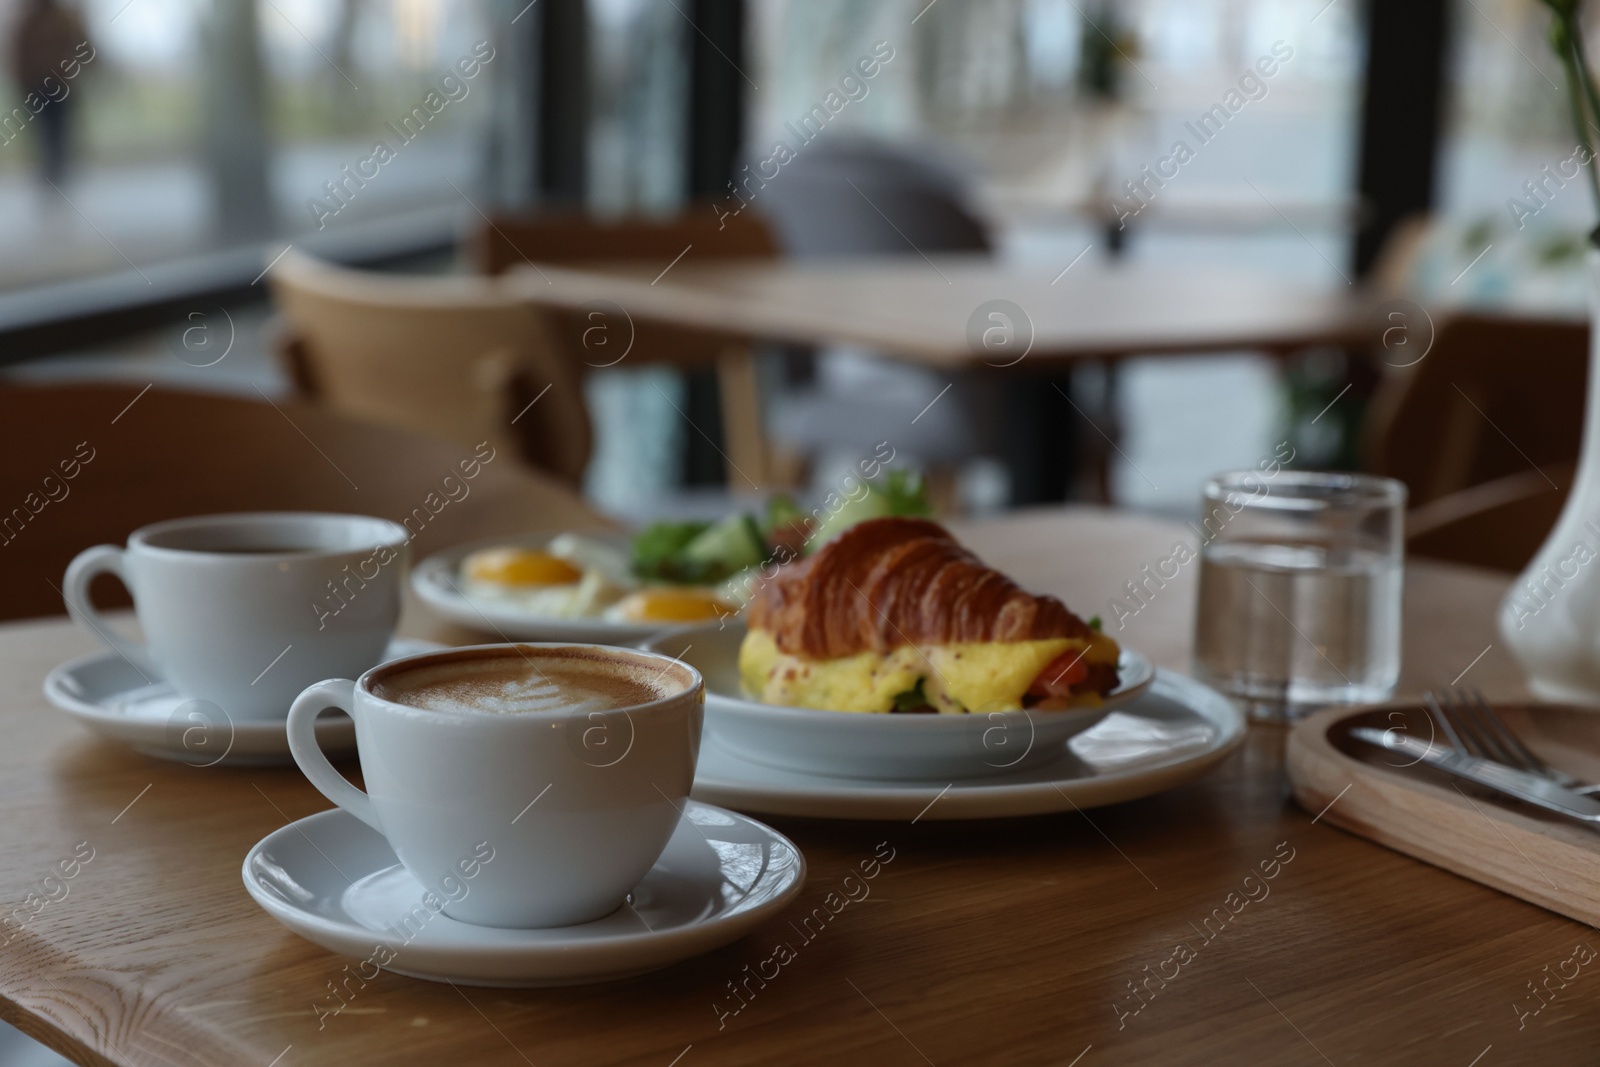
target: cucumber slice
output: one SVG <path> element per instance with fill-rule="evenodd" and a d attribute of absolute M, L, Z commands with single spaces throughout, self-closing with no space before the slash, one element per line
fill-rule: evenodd
<path fill-rule="evenodd" d="M 846 499 L 838 509 L 824 517 L 811 535 L 806 548 L 807 555 L 845 530 L 859 523 L 872 519 L 892 516 L 894 512 L 889 496 L 868 484 L 868 492 L 857 498 Z"/>
<path fill-rule="evenodd" d="M 733 514 L 711 526 L 698 535 L 683 548 L 682 555 L 685 560 L 726 576 L 762 563 L 767 553 L 764 539 L 755 518 L 747 514 Z"/>
<path fill-rule="evenodd" d="M 634 537 L 632 547 L 632 567 L 635 574 L 644 579 L 672 581 L 680 579 L 681 553 L 686 546 L 708 528 L 708 522 L 658 522 L 647 527 Z"/>
<path fill-rule="evenodd" d="M 761 532 L 769 539 L 773 533 L 807 517 L 790 496 L 780 493 L 772 497 L 768 502 Z"/>

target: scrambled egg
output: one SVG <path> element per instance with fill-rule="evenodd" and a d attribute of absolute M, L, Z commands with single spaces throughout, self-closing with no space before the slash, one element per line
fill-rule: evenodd
<path fill-rule="evenodd" d="M 1112 639 L 1098 633 L 1088 640 L 1062 638 L 1016 642 L 971 642 L 923 647 L 904 646 L 885 654 L 870 651 L 832 660 L 816 661 L 783 654 L 767 632 L 751 629 L 741 645 L 739 663 L 741 682 L 748 693 L 763 703 L 828 710 L 879 713 L 891 711 L 896 696 L 914 689 L 920 680 L 930 705 L 942 713 L 988 712 L 1020 709 L 1025 692 L 1046 666 L 1065 651 L 1088 648 L 1083 659 L 1090 664 L 1117 662 L 1118 648 Z"/>

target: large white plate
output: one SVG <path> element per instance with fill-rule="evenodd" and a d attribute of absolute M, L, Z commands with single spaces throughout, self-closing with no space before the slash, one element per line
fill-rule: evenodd
<path fill-rule="evenodd" d="M 486 540 L 462 545 L 432 555 L 413 568 L 409 579 L 415 594 L 443 617 L 471 628 L 497 633 L 503 638 L 539 641 L 568 641 L 629 646 L 674 627 L 653 623 L 618 622 L 599 618 L 569 618 L 531 613 L 518 605 L 464 595 L 459 582 L 460 561 L 473 552 L 487 547 L 512 546 L 541 549 L 560 534 L 548 532 Z M 629 540 L 623 534 L 584 532 L 586 536 L 617 543 L 626 549 Z"/>
<path fill-rule="evenodd" d="M 586 924 L 546 929 L 505 929 L 463 923 L 424 907 L 425 887 L 401 867 L 383 836 L 340 809 L 317 813 L 274 831 L 250 850 L 241 869 L 245 887 L 259 905 L 290 930 L 334 952 L 412 977 L 485 986 L 553 986 L 596 982 L 642 974 L 721 947 L 749 933 L 787 905 L 805 882 L 803 854 L 787 838 L 757 821 L 691 800 L 662 856 L 618 912 Z M 325 1004 L 337 1010 L 341 1003 L 329 996 Z M 380 944 L 394 955 L 376 954 Z"/>
<path fill-rule="evenodd" d="M 98 734 L 127 744 L 144 755 L 201 766 L 292 763 L 284 718 L 265 720 L 233 720 L 214 704 L 188 699 L 162 677 L 148 678 L 118 653 L 108 650 L 73 659 L 50 670 L 43 683 L 45 698 Z M 320 747 L 331 757 L 355 753 L 355 728 L 348 715 L 329 713 L 316 720 L 316 735 Z M 436 642 L 396 638 L 385 649 L 384 661 L 441 648 Z"/>
<path fill-rule="evenodd" d="M 1227 757 L 1246 737 L 1246 720 L 1223 695 L 1185 676 L 1158 669 L 1152 689 L 1066 743 L 1058 760 L 995 777 L 962 780 L 880 781 L 845 779 L 769 767 L 743 759 L 720 744 L 709 713 L 693 791 L 694 798 L 735 809 L 765 814 L 850 819 L 976 819 L 1028 815 L 1114 804 L 1163 792 L 1199 777 Z"/>
<path fill-rule="evenodd" d="M 1150 688 L 1156 672 L 1141 654 L 1123 649 L 1119 684 L 1099 707 L 1048 711 L 1004 711 L 963 715 L 851 713 L 769 705 L 744 698 L 740 688 L 737 653 L 747 630 L 741 622 L 723 626 L 713 623 L 660 635 L 644 644 L 647 649 L 681 659 L 701 672 L 706 684 L 706 730 L 715 734 L 723 748 L 752 763 L 841 778 L 901 780 L 986 777 L 1008 774 L 1058 758 L 1068 739 L 1099 722 L 1109 712 L 1133 700 Z"/>

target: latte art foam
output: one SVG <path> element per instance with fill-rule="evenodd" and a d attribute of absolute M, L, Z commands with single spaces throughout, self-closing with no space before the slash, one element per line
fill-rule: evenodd
<path fill-rule="evenodd" d="M 629 707 L 667 697 L 666 686 L 654 682 L 642 672 L 619 662 L 543 656 L 526 660 L 519 658 L 467 659 L 424 666 L 380 676 L 371 685 L 374 696 L 396 703 L 445 714 L 485 714 L 504 715 L 548 712 L 599 711 Z"/>

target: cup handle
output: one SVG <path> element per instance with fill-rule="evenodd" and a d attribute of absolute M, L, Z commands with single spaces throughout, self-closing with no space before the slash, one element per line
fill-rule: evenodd
<path fill-rule="evenodd" d="M 316 718 L 324 709 L 332 707 L 353 715 L 356 682 L 346 679 L 333 679 L 316 683 L 304 690 L 292 703 L 287 720 L 287 739 L 292 756 L 305 776 L 326 798 L 380 833 L 384 832 L 377 820 L 372 802 L 367 794 L 353 785 L 336 770 L 317 744 L 315 733 Z"/>
<path fill-rule="evenodd" d="M 126 575 L 124 549 L 114 545 L 98 545 L 85 550 L 76 556 L 67 569 L 63 582 L 64 598 L 69 615 L 78 623 L 92 631 L 107 645 L 143 672 L 157 673 L 145 645 L 122 636 L 92 604 L 89 594 L 90 582 L 100 574 L 114 574 L 132 593 L 132 587 Z"/>

